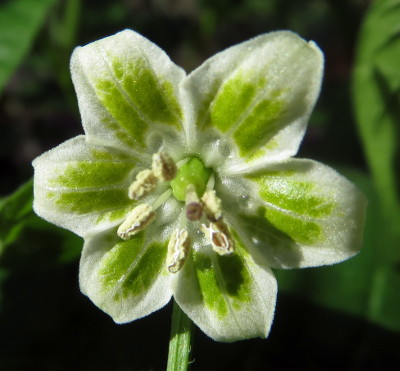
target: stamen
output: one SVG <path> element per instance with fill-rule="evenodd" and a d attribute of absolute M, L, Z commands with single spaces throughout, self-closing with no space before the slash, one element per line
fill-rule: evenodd
<path fill-rule="evenodd" d="M 192 221 L 195 221 L 200 219 L 202 214 L 202 206 L 200 202 L 194 185 L 192 184 L 191 184 L 187 186 L 186 191 L 185 205 L 186 209 L 186 218 Z"/>
<path fill-rule="evenodd" d="M 152 168 L 155 176 L 161 181 L 169 181 L 175 178 L 177 172 L 177 168 L 175 163 L 167 153 L 159 152 L 153 155 Z"/>
<path fill-rule="evenodd" d="M 214 189 L 215 181 L 215 177 L 214 173 L 211 173 L 211 174 L 207 182 L 206 188 L 207 190 L 211 190 Z"/>
<path fill-rule="evenodd" d="M 176 165 L 178 169 L 185 165 L 190 159 L 191 158 L 185 158 L 181 160 L 176 163 Z"/>
<path fill-rule="evenodd" d="M 206 225 L 202 224 L 201 228 L 204 234 L 206 235 L 210 242 L 214 251 L 223 256 L 226 255 L 231 255 L 235 249 L 234 242 L 231 237 L 229 230 L 226 224 L 221 220 L 214 223 L 210 223 L 210 226 L 208 228 Z"/>
<path fill-rule="evenodd" d="M 212 222 L 216 222 L 222 219 L 222 212 L 221 201 L 217 196 L 215 190 L 208 190 L 203 194 L 202 199 L 203 205 L 203 209 L 208 219 Z"/>
<path fill-rule="evenodd" d="M 137 200 L 145 196 L 150 193 L 155 189 L 157 185 L 159 180 L 157 178 L 151 170 L 146 169 L 140 172 L 136 175 L 136 179 L 130 186 L 128 191 L 128 195 L 130 199 Z"/>
<path fill-rule="evenodd" d="M 151 206 L 146 204 L 140 204 L 133 209 L 128 215 L 124 222 L 119 226 L 117 233 L 119 237 L 125 240 L 129 240 L 131 237 L 147 227 L 154 219 L 156 214 Z"/>
<path fill-rule="evenodd" d="M 190 241 L 187 230 L 180 230 L 176 229 L 172 235 L 168 245 L 167 268 L 172 273 L 177 273 L 182 267 L 185 261 L 189 251 L 190 245 Z"/>
<path fill-rule="evenodd" d="M 153 209 L 154 210 L 155 210 L 160 206 L 172 195 L 172 191 L 171 189 L 167 189 L 166 191 L 161 194 L 159 198 L 156 199 L 152 205 Z"/>

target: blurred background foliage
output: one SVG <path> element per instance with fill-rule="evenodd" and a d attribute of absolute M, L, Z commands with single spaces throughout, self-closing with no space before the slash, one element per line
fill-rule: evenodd
<path fill-rule="evenodd" d="M 323 369 L 359 370 L 364 369 L 387 369 L 398 362 L 400 350 L 400 214 L 399 198 L 400 52 L 400 0 L 117 0 L 0 0 L 0 7 L 0 266 L 0 369 L 5 370 L 162 370 L 166 365 L 171 310 L 170 306 L 146 318 L 124 326 L 116 325 L 79 292 L 77 279 L 81 239 L 38 218 L 32 211 L 31 161 L 39 154 L 82 132 L 75 96 L 69 74 L 69 58 L 73 48 L 127 28 L 136 30 L 164 49 L 177 64 L 190 71 L 216 52 L 264 32 L 279 29 L 289 29 L 317 42 L 326 54 L 326 68 L 323 90 L 298 156 L 322 161 L 336 168 L 359 186 L 368 198 L 369 202 L 363 249 L 358 256 L 342 264 L 321 268 L 276 272 L 280 289 L 275 321 L 268 340 L 257 339 L 231 344 L 215 343 L 199 331 L 195 334 L 192 370 Z"/>

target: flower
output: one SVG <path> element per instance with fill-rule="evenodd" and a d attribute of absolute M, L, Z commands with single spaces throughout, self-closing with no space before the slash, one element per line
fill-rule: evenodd
<path fill-rule="evenodd" d="M 187 76 L 162 50 L 140 35 L 130 30 L 125 31 L 76 49 L 72 55 L 71 72 L 78 99 L 85 135 L 78 136 L 43 154 L 34 161 L 34 208 L 37 214 L 55 224 L 73 231 L 84 238 L 79 277 L 81 291 L 118 323 L 126 323 L 147 315 L 166 305 L 173 296 L 180 307 L 207 335 L 220 342 L 268 335 L 274 314 L 277 286 L 271 268 L 301 268 L 336 263 L 351 257 L 360 249 L 366 201 L 355 186 L 332 169 L 312 160 L 294 159 L 319 92 L 323 67 L 323 56 L 317 46 L 290 32 L 275 32 L 262 35 L 217 54 Z"/>

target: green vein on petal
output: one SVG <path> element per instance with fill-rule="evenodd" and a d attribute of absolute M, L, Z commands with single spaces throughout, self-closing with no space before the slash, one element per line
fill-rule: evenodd
<path fill-rule="evenodd" d="M 143 147 L 145 147 L 145 136 L 148 126 L 144 119 L 137 112 L 127 98 L 122 92 L 111 77 L 104 78 L 97 78 L 94 82 L 94 86 L 95 92 L 101 103 L 110 114 L 118 123 L 121 128 L 126 132 L 125 134 L 130 136 L 138 142 Z M 108 124 L 110 129 L 115 129 L 114 125 L 110 128 L 110 123 L 104 122 L 104 124 Z"/>
<path fill-rule="evenodd" d="M 234 132 L 233 137 L 239 149 L 240 156 L 248 156 L 256 151 L 271 140 L 281 127 L 282 122 L 281 119 L 285 109 L 283 100 L 275 99 L 265 99 L 258 102 L 253 109 Z"/>
<path fill-rule="evenodd" d="M 90 188 L 116 185 L 125 181 L 135 165 L 131 163 L 118 162 L 84 161 L 69 161 L 65 167 L 60 167 L 57 171 L 62 173 L 49 179 L 48 183 L 51 187 L 74 188 Z"/>
<path fill-rule="evenodd" d="M 125 188 L 120 189 L 93 190 L 81 191 L 47 191 L 46 196 L 61 212 L 69 212 L 77 214 L 98 213 L 105 212 L 119 208 L 125 208 L 134 203 L 129 199 Z"/>
<path fill-rule="evenodd" d="M 324 238 L 324 233 L 320 222 L 330 216 L 337 206 L 336 202 L 330 195 L 322 190 L 317 184 L 310 181 L 289 179 L 292 172 L 287 174 L 275 172 L 265 172 L 260 174 L 246 177 L 256 182 L 259 186 L 259 195 L 266 203 L 266 207 L 262 213 L 269 222 L 296 242 L 309 245 L 314 244 Z"/>
<path fill-rule="evenodd" d="M 176 128 L 180 129 L 180 121 L 182 118 L 182 113 L 177 98 L 174 94 L 172 83 L 157 76 L 152 69 L 148 67 L 145 59 L 139 57 L 134 61 L 130 61 L 123 63 L 117 58 L 112 59 L 111 67 L 113 72 L 130 99 L 135 105 L 142 115 L 153 121 L 175 126 Z"/>
<path fill-rule="evenodd" d="M 259 179 L 258 183 L 260 186 L 260 195 L 264 200 L 281 208 L 301 215 L 305 215 L 314 218 L 319 218 L 330 215 L 336 205 L 331 199 L 318 195 L 317 185 L 314 183 L 303 181 L 299 181 L 288 179 L 281 179 L 277 180 L 265 178 Z"/>
<path fill-rule="evenodd" d="M 122 241 L 113 246 L 113 248 L 104 255 L 100 264 L 99 274 L 104 292 L 111 292 L 115 301 L 119 301 L 131 297 L 139 297 L 147 292 L 150 287 L 165 268 L 165 260 L 167 252 L 167 243 L 154 242 L 147 244 L 145 242 L 145 233 L 142 232 L 127 241 Z"/>
<path fill-rule="evenodd" d="M 240 155 L 244 157 L 249 156 L 271 140 L 280 128 L 282 123 L 282 116 L 285 110 L 285 101 L 281 98 L 282 92 L 276 90 L 265 93 L 268 86 L 268 81 L 261 75 L 260 70 L 256 75 L 250 71 L 240 70 L 221 85 L 210 106 L 210 118 L 208 125 L 216 128 L 222 132 L 233 131 L 233 138 L 239 150 Z"/>
<path fill-rule="evenodd" d="M 311 221 L 304 220 L 296 216 L 287 215 L 283 212 L 272 209 L 267 209 L 265 212 L 265 217 L 277 228 L 288 235 L 291 238 L 297 242 L 310 245 L 315 243 L 322 239 L 324 236 L 322 229 L 318 223 Z"/>
<path fill-rule="evenodd" d="M 231 311 L 230 305 L 235 309 L 239 309 L 241 304 L 250 300 L 251 281 L 250 276 L 243 261 L 243 256 L 239 252 L 243 249 L 240 245 L 234 255 L 228 256 L 220 256 L 216 254 L 209 255 L 199 252 L 194 254 L 194 266 L 200 290 L 205 304 L 209 310 L 216 312 L 218 318 L 222 319 Z"/>
<path fill-rule="evenodd" d="M 224 83 L 216 96 L 211 106 L 211 124 L 223 132 L 225 132 L 232 128 L 247 109 L 255 98 L 258 87 L 251 79 L 246 79 L 243 73 L 238 73 L 232 78 L 231 78 Z M 265 79 L 261 79 L 260 84 L 261 86 L 265 84 Z"/>

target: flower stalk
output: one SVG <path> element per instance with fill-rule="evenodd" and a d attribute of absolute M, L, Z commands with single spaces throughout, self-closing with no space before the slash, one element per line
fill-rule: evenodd
<path fill-rule="evenodd" d="M 185 313 L 181 309 L 178 304 L 174 301 L 173 308 L 171 331 L 168 356 L 167 371 L 184 371 L 188 370 L 189 362 L 189 357 L 192 345 L 192 336 L 194 328 L 193 323 Z"/>

